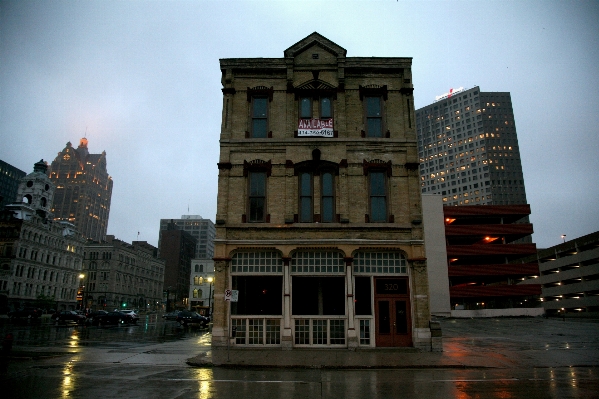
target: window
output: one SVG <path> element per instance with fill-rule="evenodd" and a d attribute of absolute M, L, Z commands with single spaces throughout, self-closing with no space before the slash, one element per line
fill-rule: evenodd
<path fill-rule="evenodd" d="M 385 173 L 382 171 L 374 171 L 369 174 L 370 215 L 370 222 L 387 222 L 387 194 Z"/>
<path fill-rule="evenodd" d="M 328 119 L 332 117 L 332 112 L 331 99 L 327 97 L 322 97 L 320 100 L 320 118 L 323 119 Z"/>
<path fill-rule="evenodd" d="M 256 138 L 267 138 L 267 110 L 268 98 L 260 96 L 261 97 L 252 97 L 251 108 L 252 106 L 252 116 L 251 137 Z"/>
<path fill-rule="evenodd" d="M 300 207 L 299 216 L 299 222 L 313 222 L 313 206 L 312 175 L 306 172 L 302 172 L 299 176 L 300 185 L 299 190 L 300 195 L 299 202 Z"/>
<path fill-rule="evenodd" d="M 300 118 L 308 119 L 312 118 L 312 99 L 309 97 L 302 97 L 300 100 Z"/>
<path fill-rule="evenodd" d="M 260 276 L 232 276 L 232 289 L 239 291 L 239 295 L 238 302 L 231 302 L 231 315 L 282 315 L 283 289 L 283 276 L 276 276 L 262 275 Z"/>
<path fill-rule="evenodd" d="M 306 223 L 317 222 L 333 223 L 338 221 L 338 216 L 335 212 L 335 177 L 338 173 L 338 164 L 320 159 L 321 154 L 319 149 L 312 150 L 312 160 L 303 161 L 294 165 L 295 170 L 295 174 L 298 178 L 298 213 L 294 217 L 294 222 Z M 320 197 L 315 198 L 315 193 L 319 193 Z"/>
<path fill-rule="evenodd" d="M 249 172 L 249 222 L 265 222 L 266 191 L 266 172 Z"/>
<path fill-rule="evenodd" d="M 382 137 L 382 112 L 381 97 L 365 97 L 366 109 L 366 133 L 367 137 Z"/>
<path fill-rule="evenodd" d="M 321 183 L 321 222 L 329 223 L 335 221 L 335 208 L 334 204 L 335 200 L 334 193 L 334 177 L 333 173 L 326 172 L 322 174 Z"/>

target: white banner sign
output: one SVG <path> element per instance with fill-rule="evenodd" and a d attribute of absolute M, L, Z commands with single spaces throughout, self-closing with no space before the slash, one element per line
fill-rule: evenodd
<path fill-rule="evenodd" d="M 300 119 L 298 123 L 298 137 L 334 137 L 333 123 L 333 119 L 331 118 L 329 119 Z"/>

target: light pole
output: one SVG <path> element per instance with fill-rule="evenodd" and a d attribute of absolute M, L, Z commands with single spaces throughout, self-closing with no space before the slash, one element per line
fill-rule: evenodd
<path fill-rule="evenodd" d="M 209 316 L 212 317 L 211 297 L 212 287 L 212 285 L 214 280 L 212 277 L 208 277 L 207 279 L 209 283 L 209 312 L 210 312 Z"/>

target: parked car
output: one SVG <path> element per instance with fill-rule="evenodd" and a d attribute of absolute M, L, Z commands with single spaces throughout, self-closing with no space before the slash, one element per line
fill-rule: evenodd
<path fill-rule="evenodd" d="M 179 316 L 180 311 L 174 311 L 172 312 L 166 313 L 162 315 L 162 319 L 163 318 L 166 320 L 174 321 L 177 320 L 178 314 Z"/>
<path fill-rule="evenodd" d="M 12 319 L 22 318 L 35 319 L 39 318 L 42 314 L 42 313 L 41 309 L 36 308 L 32 307 L 26 307 L 10 312 L 8 316 Z"/>
<path fill-rule="evenodd" d="M 75 311 L 64 310 L 54 313 L 51 318 L 54 319 L 56 323 L 63 322 L 74 322 L 78 324 L 83 324 L 87 318 L 85 316 Z"/>
<path fill-rule="evenodd" d="M 133 323 L 137 323 L 138 319 L 139 321 L 139 316 L 137 312 L 135 310 L 131 309 L 124 309 L 120 311 L 131 316 L 133 320 Z"/>
<path fill-rule="evenodd" d="M 177 317 L 177 322 L 186 328 L 189 325 L 194 325 L 199 327 L 204 328 L 208 326 L 209 320 L 207 317 L 201 315 L 196 312 L 186 311 L 181 311 Z"/>
<path fill-rule="evenodd" d="M 97 310 L 95 311 L 91 311 L 86 314 L 86 319 L 85 323 L 88 324 L 92 324 L 92 322 L 95 317 L 104 315 L 108 314 L 108 312 L 103 310 Z"/>
<path fill-rule="evenodd" d="M 92 325 L 96 325 L 100 326 L 107 325 L 112 325 L 129 324 L 134 323 L 133 318 L 128 314 L 118 311 L 113 311 L 106 314 L 97 316 L 92 319 Z"/>

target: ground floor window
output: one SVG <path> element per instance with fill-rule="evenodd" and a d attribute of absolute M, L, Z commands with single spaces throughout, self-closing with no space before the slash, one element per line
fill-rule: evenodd
<path fill-rule="evenodd" d="M 282 276 L 232 276 L 232 290 L 239 290 L 238 302 L 231 302 L 231 315 L 282 315 L 282 290 L 283 280 Z"/>
<path fill-rule="evenodd" d="M 345 315 L 346 292 L 345 287 L 345 277 L 314 277 L 292 276 L 292 315 Z"/>
<path fill-rule="evenodd" d="M 361 277 L 357 276 L 355 279 L 354 303 L 355 311 L 355 315 L 372 315 L 372 311 L 371 284 L 371 277 Z"/>

